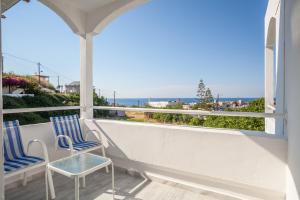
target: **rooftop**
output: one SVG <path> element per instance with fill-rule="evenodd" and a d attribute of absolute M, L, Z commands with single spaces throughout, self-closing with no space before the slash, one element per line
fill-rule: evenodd
<path fill-rule="evenodd" d="M 79 86 L 80 85 L 80 81 L 74 81 L 69 84 L 66 86 Z"/>

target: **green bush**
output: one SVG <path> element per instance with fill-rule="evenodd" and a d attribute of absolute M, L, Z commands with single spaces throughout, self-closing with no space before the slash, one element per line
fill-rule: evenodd
<path fill-rule="evenodd" d="M 244 117 L 237 117 L 217 116 L 208 116 L 205 121 L 204 124 L 205 127 L 225 128 L 238 129 L 249 130 L 264 131 L 265 129 L 265 122 L 264 118 Z M 235 109 L 227 109 L 227 111 L 246 112 L 264 112 L 264 98 L 261 98 L 254 101 L 250 102 L 248 107 Z"/>
<path fill-rule="evenodd" d="M 189 125 L 196 126 L 203 126 L 204 120 L 204 119 L 198 117 L 194 117 L 190 120 Z"/>
<path fill-rule="evenodd" d="M 264 119 L 264 118 L 241 117 L 236 117 L 218 116 L 208 116 L 204 122 L 204 127 L 225 128 L 236 129 L 249 130 L 264 131 L 265 126 Z"/>
<path fill-rule="evenodd" d="M 159 113 L 153 113 L 152 115 L 148 115 L 148 118 L 156 120 L 157 122 L 164 123 L 182 124 L 187 124 L 195 126 L 202 126 L 204 121 L 204 120 L 197 117 L 194 117 L 190 115 L 181 114 L 177 114 Z"/>
<path fill-rule="evenodd" d="M 187 124 L 193 126 L 200 126 L 218 128 L 223 128 L 238 129 L 249 130 L 264 131 L 265 123 L 264 118 L 240 117 L 215 116 L 199 117 L 194 117 L 190 115 L 178 114 L 154 113 L 152 114 L 147 114 L 147 117 L 161 123 L 183 124 Z M 265 99 L 261 98 L 254 101 L 250 102 L 248 107 L 242 108 L 232 109 L 228 109 L 225 111 L 246 112 L 264 112 L 264 100 Z M 198 104 L 197 109 L 201 107 L 202 108 L 211 108 L 210 105 L 207 107 L 203 104 Z"/>
<path fill-rule="evenodd" d="M 190 115 L 181 115 L 181 120 L 183 124 L 189 124 L 193 117 Z"/>

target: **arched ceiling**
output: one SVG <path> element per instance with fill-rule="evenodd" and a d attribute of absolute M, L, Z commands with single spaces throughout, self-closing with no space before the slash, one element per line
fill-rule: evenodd
<path fill-rule="evenodd" d="M 271 48 L 273 48 L 275 43 L 276 43 L 276 19 L 273 17 L 272 17 L 269 22 L 269 24 L 267 28 L 266 26 L 266 31 L 267 35 L 266 40 L 266 47 Z"/>
<path fill-rule="evenodd" d="M 130 9 L 143 3 L 148 0 L 84 0 L 38 0 L 41 2 L 52 10 L 63 19 L 72 30 L 75 33 L 79 35 L 84 36 L 87 34 L 96 34 L 100 33 L 107 24 L 120 15 Z"/>
<path fill-rule="evenodd" d="M 20 1 L 21 0 L 2 0 L 1 3 L 1 7 L 2 13 L 3 13 L 12 7 Z"/>

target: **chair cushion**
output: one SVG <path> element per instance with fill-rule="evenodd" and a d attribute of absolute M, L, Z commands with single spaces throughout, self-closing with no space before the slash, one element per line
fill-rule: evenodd
<path fill-rule="evenodd" d="M 3 122 L 4 140 L 4 154 L 5 160 L 12 160 L 16 158 L 25 156 L 25 153 L 23 147 L 22 140 L 20 134 L 19 124 L 18 120 L 13 120 L 15 121 L 5 121 Z"/>
<path fill-rule="evenodd" d="M 5 173 L 9 173 L 28 167 L 44 162 L 44 159 L 32 156 L 29 156 L 25 154 L 19 128 L 19 123 L 18 119 L 13 121 L 5 121 L 3 122 L 4 140 L 4 171 Z"/>
<path fill-rule="evenodd" d="M 68 116 L 62 116 L 50 117 L 54 131 L 56 135 L 56 136 L 63 135 L 70 137 L 70 140 L 71 138 L 73 144 L 80 144 L 86 141 L 84 141 L 78 115 L 70 115 Z M 59 146 L 63 148 L 68 148 L 68 143 L 66 139 L 64 138 L 60 138 L 58 142 Z"/>
<path fill-rule="evenodd" d="M 100 143 L 92 141 L 83 141 L 85 142 L 73 144 L 73 149 L 77 151 L 80 151 L 95 147 L 100 145 Z M 68 146 L 64 146 L 63 148 L 69 148 Z"/>
<path fill-rule="evenodd" d="M 7 159 L 5 159 L 4 162 L 4 169 L 5 173 L 9 173 L 28 167 L 30 167 L 37 164 L 44 162 L 44 159 L 38 158 L 39 157 L 29 156 L 25 155 L 25 156 L 12 159 L 13 160 Z"/>
<path fill-rule="evenodd" d="M 56 135 L 57 136 L 61 135 L 65 135 L 69 137 L 72 141 L 73 147 L 74 150 L 79 151 L 85 150 L 94 147 L 98 146 L 101 144 L 99 142 L 91 141 L 84 141 L 83 136 L 79 120 L 79 116 L 77 115 L 70 115 L 68 116 L 61 116 L 51 117 L 50 119 L 52 123 L 54 131 Z M 69 148 L 69 144 L 65 138 L 60 138 L 58 141 L 59 146 L 62 148 Z"/>

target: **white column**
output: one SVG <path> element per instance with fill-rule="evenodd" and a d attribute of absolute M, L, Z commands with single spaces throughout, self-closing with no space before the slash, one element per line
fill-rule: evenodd
<path fill-rule="evenodd" d="M 272 47 L 265 47 L 265 112 L 268 113 L 272 113 L 273 111 L 269 106 L 274 104 L 274 70 L 274 52 Z M 276 133 L 275 132 L 275 119 L 271 118 L 265 118 L 265 132 L 272 134 Z"/>
<path fill-rule="evenodd" d="M 2 63 L 3 65 L 2 58 L 3 60 L 2 53 L 2 33 L 1 20 L 1 16 L 0 18 L 0 200 L 4 200 L 5 199 L 4 180 L 4 171 L 3 164 L 4 160 L 3 147 L 3 131 L 2 127 L 3 123 L 3 107 L 2 90 L 2 74 L 3 68 Z M 1 0 L 0 1 L 0 16 L 2 15 L 1 8 Z"/>
<path fill-rule="evenodd" d="M 92 119 L 93 117 L 93 107 L 92 109 L 93 103 L 93 60 L 92 56 L 93 52 L 93 35 L 91 34 L 86 34 L 85 37 L 81 36 L 80 37 L 80 106 L 82 107 L 80 111 L 81 118 L 86 119 Z"/>
<path fill-rule="evenodd" d="M 286 200 L 299 200 L 300 198 L 300 138 L 300 119 L 299 115 L 300 111 L 300 11 L 300 0 L 285 0 L 285 22 L 285 65 L 286 69 L 285 74 L 285 101 L 287 109 L 287 124 L 288 146 L 288 158 L 287 189 Z"/>
<path fill-rule="evenodd" d="M 284 113 L 285 111 L 285 103 L 284 99 L 285 93 L 285 88 L 284 90 L 285 84 L 284 82 L 285 78 L 285 55 L 284 44 L 285 46 L 284 39 L 284 7 L 282 3 L 281 5 L 277 15 L 280 17 L 277 17 L 276 24 L 276 85 L 276 112 L 279 113 Z M 281 135 L 285 134 L 284 133 L 284 119 L 282 118 L 277 118 L 275 124 L 275 128 L 276 134 Z"/>

